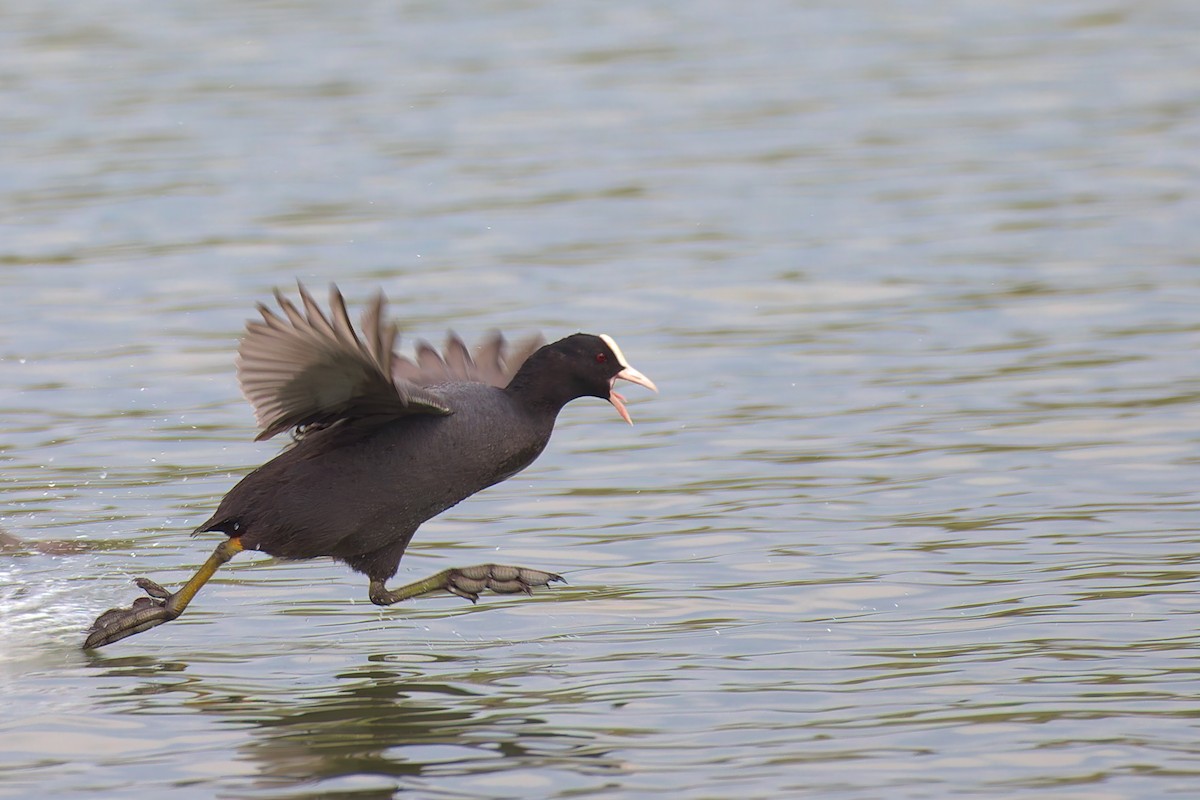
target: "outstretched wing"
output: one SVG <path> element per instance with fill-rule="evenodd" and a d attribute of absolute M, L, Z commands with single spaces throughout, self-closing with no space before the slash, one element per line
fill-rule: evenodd
<path fill-rule="evenodd" d="M 340 419 L 363 417 L 395 417 L 416 414 L 451 414 L 451 410 L 437 394 L 413 382 L 393 376 L 393 348 L 398 336 L 396 325 L 385 318 L 385 296 L 377 293 L 362 317 L 363 339 L 359 338 L 350 322 L 341 293 L 333 285 L 330 295 L 330 318 L 326 317 L 303 285 L 299 285 L 303 313 L 277 290 L 275 296 L 283 313 L 283 318 L 262 304 L 257 305 L 263 321 L 250 321 L 238 351 L 237 372 L 242 391 L 251 404 L 261 430 L 256 440 L 266 439 L 288 429 L 331 424 Z"/>
<path fill-rule="evenodd" d="M 257 305 L 263 321 L 250 321 L 238 351 L 237 372 L 242 391 L 251 404 L 261 430 L 256 440 L 266 439 L 286 430 L 326 426 L 341 419 L 368 417 L 385 418 L 419 414 L 445 415 L 453 412 L 435 388 L 440 383 L 468 381 L 504 388 L 527 358 L 545 342 L 539 334 L 522 339 L 510 352 L 501 333 L 493 332 L 471 352 L 457 335 L 449 333 L 442 355 L 426 342 L 416 344 L 416 361 L 393 353 L 399 336 L 396 324 L 386 318 L 386 298 L 378 292 L 364 311 L 361 322 L 361 339 L 351 324 L 342 295 L 334 285 L 330 291 L 330 314 L 327 318 L 302 284 L 298 284 L 303 312 L 277 290 L 275 296 L 283 313 L 282 317 L 261 304 Z"/>
<path fill-rule="evenodd" d="M 417 341 L 415 361 L 403 356 L 393 356 L 392 375 L 398 381 L 406 381 L 419 386 L 435 386 L 440 383 L 464 381 L 484 383 L 500 388 L 506 387 L 526 359 L 544 344 L 544 339 L 539 333 L 523 338 L 510 350 L 504 337 L 499 331 L 493 331 L 477 345 L 473 354 L 454 332 L 448 333 L 441 355 L 426 341 Z"/>

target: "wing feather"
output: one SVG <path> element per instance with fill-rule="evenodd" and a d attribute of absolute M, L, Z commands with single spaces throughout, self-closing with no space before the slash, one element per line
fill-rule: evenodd
<path fill-rule="evenodd" d="M 545 342 L 539 334 L 524 339 L 510 352 L 500 332 L 490 333 L 472 350 L 451 331 L 441 353 L 425 341 L 417 341 L 414 360 L 394 353 L 399 336 L 397 324 L 387 317 L 384 293 L 376 293 L 364 309 L 358 332 L 353 326 L 343 297 L 336 287 L 331 285 L 328 316 L 303 285 L 299 284 L 299 305 L 275 290 L 279 313 L 260 303 L 256 306 L 262 320 L 248 320 L 237 358 L 237 373 L 242 390 L 252 407 L 261 430 L 257 439 L 266 439 L 292 428 L 301 436 L 305 430 L 327 426 L 340 420 L 370 417 L 384 419 L 415 414 L 445 415 L 452 412 L 435 386 L 458 381 L 479 382 L 502 388 L 508 384 L 527 358 Z"/>
<path fill-rule="evenodd" d="M 402 356 L 396 356 L 392 364 L 392 374 L 398 379 L 402 379 L 417 385 L 432 387 L 442 383 L 463 381 L 483 383 L 500 388 L 506 387 L 528 357 L 546 342 L 539 333 L 523 338 L 513 353 L 509 355 L 503 334 L 493 331 L 471 350 L 459 336 L 450 331 L 441 354 L 428 342 L 418 341 L 415 348 L 415 360 Z"/>
<path fill-rule="evenodd" d="M 463 376 L 469 380 L 478 382 L 476 367 L 466 346 L 456 334 L 449 332 L 443 347 L 443 359 L 450 374 L 454 376 Z"/>
<path fill-rule="evenodd" d="M 275 294 L 284 317 L 259 304 L 262 321 L 248 321 L 237 359 L 238 379 L 261 428 L 258 439 L 267 439 L 283 431 L 331 424 L 341 419 L 364 417 L 394 417 L 415 414 L 449 414 L 451 410 L 437 393 L 392 375 L 392 345 L 396 337 L 395 326 L 385 319 L 381 295 L 368 310 L 364 344 L 351 326 L 341 293 L 331 286 L 330 321 L 303 285 L 299 287 L 303 312 L 279 292 Z"/>

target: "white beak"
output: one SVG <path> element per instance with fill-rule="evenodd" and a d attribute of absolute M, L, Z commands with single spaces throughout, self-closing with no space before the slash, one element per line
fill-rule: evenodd
<path fill-rule="evenodd" d="M 620 415 L 627 423 L 632 424 L 632 420 L 624 404 L 625 398 L 612 388 L 617 379 L 623 379 L 645 387 L 657 393 L 657 388 L 653 381 L 628 364 L 620 348 L 612 338 L 605 334 L 601 334 L 600 338 L 606 343 L 615 355 L 622 370 L 615 375 L 610 383 L 610 395 L 608 399 L 614 406 Z"/>

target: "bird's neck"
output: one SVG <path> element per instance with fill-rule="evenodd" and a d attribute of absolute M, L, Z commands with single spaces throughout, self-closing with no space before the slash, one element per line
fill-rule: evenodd
<path fill-rule="evenodd" d="M 577 398 L 580 394 L 570 384 L 556 378 L 554 371 L 538 366 L 542 353 L 537 353 L 526 361 L 504 390 L 510 396 L 523 406 L 540 414 L 548 414 L 553 418 L 570 401 Z"/>

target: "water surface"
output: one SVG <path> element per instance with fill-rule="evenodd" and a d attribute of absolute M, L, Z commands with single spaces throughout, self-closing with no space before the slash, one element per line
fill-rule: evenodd
<path fill-rule="evenodd" d="M 1196 787 L 1197 557 L 1200 308 L 1196 6 L 1186 3 L 914 3 L 901 8 L 791 3 L 483 3 L 243 4 L 65 3 L 7 3 L 0 32 L 3 153 L 0 212 L 0 526 L 29 541 L 82 541 L 84 553 L 0 553 L 0 797 L 316 798 L 498 797 L 1130 798 L 1191 797 Z M 597 400 L 567 409 L 548 452 L 529 470 L 424 526 L 396 580 L 491 559 L 562 572 L 571 583 L 527 598 L 426 599 L 383 611 L 367 603 L 365 580 L 338 564 L 241 557 L 219 573 L 181 620 L 89 655 L 77 647 L 96 613 L 132 599 L 139 574 L 172 586 L 186 579 L 216 542 L 187 536 L 235 481 L 278 449 L 260 442 L 233 375 L 235 341 L 254 304 L 296 280 L 339 283 L 355 304 L 383 286 L 408 338 L 489 331 L 609 332 L 663 393 L 630 392 L 633 429 Z"/>

